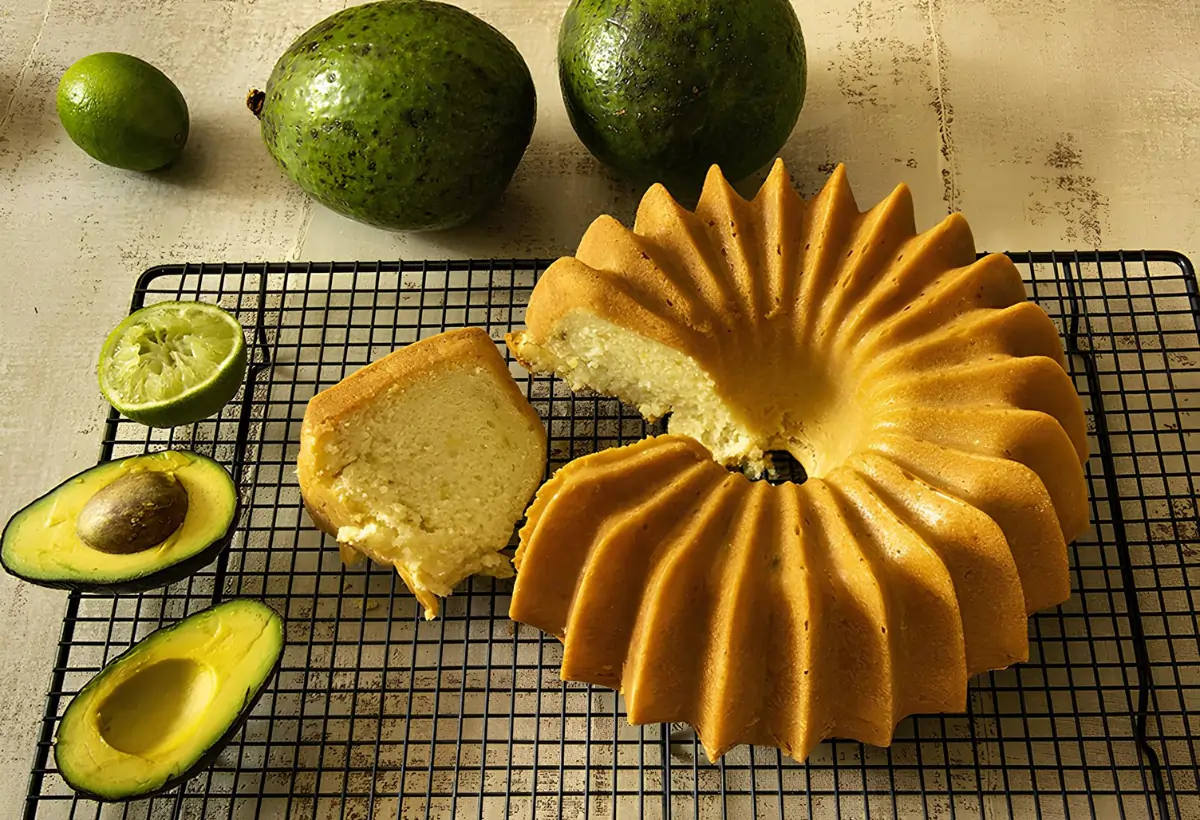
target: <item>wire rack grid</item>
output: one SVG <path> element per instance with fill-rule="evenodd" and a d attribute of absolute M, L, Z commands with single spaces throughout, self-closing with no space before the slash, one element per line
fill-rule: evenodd
<path fill-rule="evenodd" d="M 127 598 L 70 594 L 24 810 L 25 818 L 489 818 L 1033 818 L 1119 817 L 1191 820 L 1200 816 L 1200 638 L 1195 611 L 1200 589 L 1200 540 L 1196 506 L 1200 419 L 1200 297 L 1188 259 L 1167 252 L 1013 253 L 1033 296 L 1059 324 L 1089 420 L 1093 456 L 1088 465 L 1093 528 L 1071 548 L 1073 595 L 1064 606 L 1030 619 L 1030 662 L 973 680 L 966 714 L 917 716 L 900 723 L 890 749 L 830 740 L 801 765 L 770 749 L 740 747 L 712 766 L 684 726 L 628 726 L 620 699 L 608 690 L 559 681 L 560 645 L 506 618 L 512 583 L 472 577 L 448 600 L 442 618 L 428 623 L 395 575 L 381 567 L 342 569 L 336 549 L 306 520 L 293 471 L 306 400 L 381 354 L 453 326 L 482 325 L 498 341 L 520 322 L 542 261 L 530 260 L 409 263 L 180 265 L 151 269 L 138 281 L 132 308 L 167 299 L 211 300 L 236 313 L 254 345 L 251 372 L 242 393 L 218 416 L 184 428 L 155 432 L 112 415 L 105 428 L 102 459 L 173 447 L 194 448 L 228 465 L 239 483 L 245 505 L 234 545 L 213 565 L 172 587 Z M 235 594 L 262 598 L 285 618 L 287 644 L 278 675 L 243 728 L 212 768 L 167 796 L 106 807 L 74 796 L 54 767 L 52 745 L 58 719 L 74 694 L 109 660 L 162 625 Z M 512 365 L 549 430 L 549 471 L 588 452 L 637 440 L 654 429 L 616 401 L 569 392 L 558 380 L 532 376 Z"/>

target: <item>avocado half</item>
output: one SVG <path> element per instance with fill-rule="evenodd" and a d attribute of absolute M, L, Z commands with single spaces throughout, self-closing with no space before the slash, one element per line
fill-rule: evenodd
<path fill-rule="evenodd" d="M 229 544 L 237 524 L 240 501 L 235 483 L 224 467 L 209 458 L 190 451 L 170 450 L 102 463 L 72 477 L 16 513 L 7 524 L 0 539 L 0 563 L 9 574 L 32 583 L 48 587 L 118 594 L 135 593 L 168 585 L 189 576 L 213 561 Z M 187 508 L 181 524 L 156 545 L 133 552 L 95 549 L 78 534 L 79 516 L 101 490 L 138 472 L 161 471 L 175 478 L 187 493 Z"/>
<path fill-rule="evenodd" d="M 211 764 L 245 721 L 278 668 L 284 642 L 283 620 L 266 604 L 248 599 L 233 599 L 200 612 L 148 636 L 109 664 L 78 693 L 68 706 L 59 724 L 54 749 L 56 765 L 65 782 L 84 797 L 104 801 L 118 801 L 154 795 L 178 786 Z"/>

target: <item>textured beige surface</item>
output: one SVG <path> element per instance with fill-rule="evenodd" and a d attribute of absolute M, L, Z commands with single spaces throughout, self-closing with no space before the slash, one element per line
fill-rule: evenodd
<path fill-rule="evenodd" d="M 552 254 L 570 250 L 598 210 L 629 220 L 635 197 L 604 174 L 574 138 L 563 112 L 553 68 L 555 30 L 566 0 L 465 0 L 461 3 L 508 33 L 529 61 L 540 95 L 538 127 L 523 166 L 501 207 L 477 226 L 438 236 L 399 237 L 351 223 L 305 201 L 272 167 L 242 102 L 246 89 L 265 80 L 275 56 L 306 26 L 345 4 L 338 0 L 0 0 L 0 334 L 0 513 L 2 517 L 95 457 L 104 410 L 91 373 L 103 333 L 126 309 L 134 278 L 146 266 L 166 261 L 425 257 Z M 1171 247 L 1193 254 L 1200 249 L 1200 10 L 1192 0 L 1057 0 L 830 0 L 797 4 L 810 50 L 809 97 L 797 131 L 783 153 L 804 194 L 811 194 L 837 161 L 845 161 L 860 202 L 876 201 L 902 180 L 913 186 L 919 229 L 930 226 L 952 206 L 965 210 L 980 248 Z M 192 109 L 194 130 L 184 161 L 164 174 L 140 175 L 97 166 L 67 140 L 54 116 L 53 91 L 59 75 L 77 58 L 99 50 L 128 51 L 158 64 L 180 85 Z M 6 817 L 22 795 L 66 596 L 22 586 L 0 576 L 0 807 Z"/>

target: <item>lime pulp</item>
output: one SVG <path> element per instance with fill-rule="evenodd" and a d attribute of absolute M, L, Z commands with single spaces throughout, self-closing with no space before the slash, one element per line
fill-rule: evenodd
<path fill-rule="evenodd" d="M 154 427 L 172 427 L 191 423 L 215 414 L 234 397 L 245 376 L 247 364 L 243 331 L 236 319 L 218 306 L 200 302 L 162 302 L 135 311 L 110 333 L 102 348 L 98 370 L 101 391 L 113 407 L 132 420 Z"/>

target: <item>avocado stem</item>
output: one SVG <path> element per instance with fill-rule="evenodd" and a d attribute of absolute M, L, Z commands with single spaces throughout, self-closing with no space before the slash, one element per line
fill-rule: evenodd
<path fill-rule="evenodd" d="M 251 89 L 246 98 L 246 104 L 249 109 L 257 118 L 261 118 L 262 111 L 266 95 L 265 92 L 255 89 Z"/>

